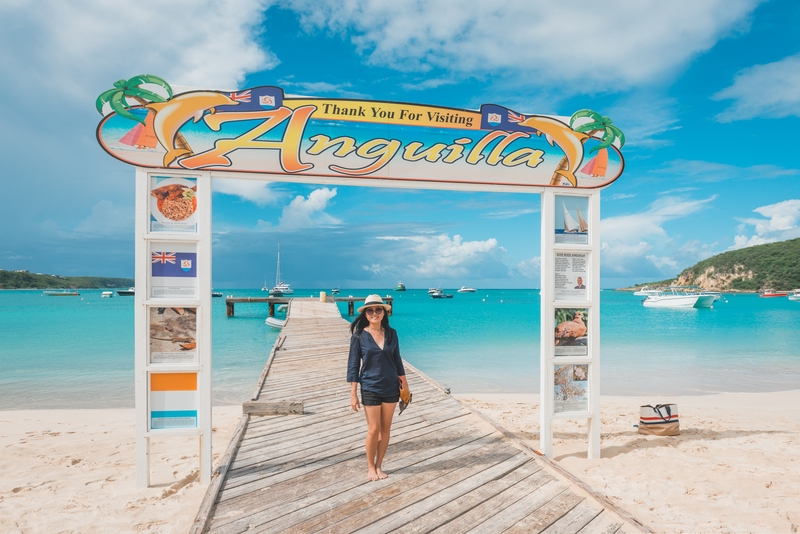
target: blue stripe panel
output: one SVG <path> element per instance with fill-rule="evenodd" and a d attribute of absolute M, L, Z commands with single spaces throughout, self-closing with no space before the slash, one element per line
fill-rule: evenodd
<path fill-rule="evenodd" d="M 150 428 L 154 430 L 165 429 L 190 428 L 197 428 L 197 410 L 186 410 L 184 411 L 151 411 L 151 415 Z"/>
<path fill-rule="evenodd" d="M 151 411 L 151 418 L 164 418 L 187 417 L 197 417 L 197 410 L 186 410 L 184 411 Z"/>

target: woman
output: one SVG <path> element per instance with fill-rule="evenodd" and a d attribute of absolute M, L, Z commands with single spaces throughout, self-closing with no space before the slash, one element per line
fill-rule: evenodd
<path fill-rule="evenodd" d="M 400 383 L 404 383 L 404 388 L 408 388 L 403 364 L 400 356 L 397 332 L 389 326 L 387 312 L 392 308 L 383 302 L 379 295 L 374 294 L 367 297 L 363 306 L 358 309 L 359 315 L 351 325 L 351 338 L 347 372 L 347 380 L 351 385 L 351 407 L 355 412 L 363 405 L 367 423 L 366 451 L 368 466 L 368 480 L 373 481 L 389 477 L 382 470 L 382 462 L 388 447 L 392 420 L 395 407 L 399 400 Z M 359 401 L 356 390 L 359 382 L 361 386 L 361 404 Z"/>

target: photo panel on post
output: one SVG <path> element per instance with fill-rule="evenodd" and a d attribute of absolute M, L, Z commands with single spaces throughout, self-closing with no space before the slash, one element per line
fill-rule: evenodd
<path fill-rule="evenodd" d="M 149 330 L 149 364 L 198 364 L 197 341 L 197 308 L 167 307 L 158 307 L 152 306 L 148 308 Z"/>
<path fill-rule="evenodd" d="M 149 203 L 149 210 L 148 233 L 186 233 L 197 234 L 198 230 L 197 197 L 197 179 L 189 177 L 165 176 L 150 176 L 149 187 L 150 194 Z"/>
<path fill-rule="evenodd" d="M 150 241 L 150 268 L 148 273 L 149 291 L 149 298 L 172 298 L 195 299 L 199 298 L 197 270 L 197 245 L 193 243 L 175 243 Z"/>
<path fill-rule="evenodd" d="M 149 373 L 149 429 L 156 430 L 198 428 L 198 386 L 197 373 L 193 372 L 165 373 L 155 373 Z"/>
<path fill-rule="evenodd" d="M 554 356 L 588 356 L 588 342 L 589 334 L 588 330 L 589 320 L 589 308 L 554 308 Z"/>
<path fill-rule="evenodd" d="M 589 278 L 588 266 L 589 266 L 589 252 L 554 252 L 554 300 L 589 300 L 588 288 Z"/>
<path fill-rule="evenodd" d="M 589 412 L 589 364 L 564 364 L 562 365 L 554 365 L 553 379 L 554 389 L 554 413 Z"/>
<path fill-rule="evenodd" d="M 555 244 L 589 244 L 589 225 L 587 221 L 589 218 L 589 197 L 584 196 L 562 195 L 555 195 Z"/>

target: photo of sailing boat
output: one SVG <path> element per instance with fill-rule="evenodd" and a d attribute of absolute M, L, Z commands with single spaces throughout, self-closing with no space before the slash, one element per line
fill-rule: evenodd
<path fill-rule="evenodd" d="M 588 223 L 584 217 L 584 213 L 588 218 L 588 197 L 576 196 L 556 195 L 555 200 L 555 243 L 588 244 Z"/>

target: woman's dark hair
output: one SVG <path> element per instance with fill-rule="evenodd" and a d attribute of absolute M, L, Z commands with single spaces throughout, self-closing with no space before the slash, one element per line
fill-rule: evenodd
<path fill-rule="evenodd" d="M 366 307 L 354 320 L 351 324 L 350 330 L 351 334 L 355 333 L 359 333 L 370 324 L 366 316 Z M 388 312 L 384 309 L 383 317 L 381 321 L 381 327 L 385 330 L 389 328 Z"/>

